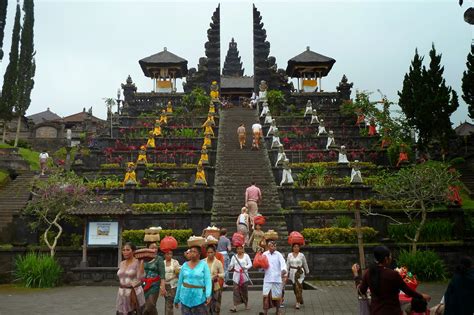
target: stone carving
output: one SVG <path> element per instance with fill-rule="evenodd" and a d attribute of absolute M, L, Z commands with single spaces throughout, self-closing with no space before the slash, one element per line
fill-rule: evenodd
<path fill-rule="evenodd" d="M 224 63 L 223 72 L 222 70 L 223 75 L 236 77 L 243 76 L 244 72 L 244 70 L 242 67 L 241 57 L 239 56 L 239 52 L 237 48 L 237 44 L 234 40 L 234 38 L 233 37 L 230 43 L 229 42 L 229 47 L 226 58 Z"/>
<path fill-rule="evenodd" d="M 328 135 L 326 147 L 326 150 L 329 150 L 329 148 L 334 146 L 336 145 L 335 142 L 334 134 L 332 130 L 330 130 Z"/>
<path fill-rule="evenodd" d="M 306 118 L 307 115 L 311 115 L 313 111 L 312 104 L 311 100 L 308 100 L 305 108 L 304 117 Z"/>
<path fill-rule="evenodd" d="M 199 60 L 198 69 L 190 68 L 186 77 L 186 83 L 183 83 L 183 88 L 185 93 L 191 92 L 194 88 L 199 87 L 209 92 L 209 82 L 216 81 L 220 85 L 220 8 L 220 4 L 214 12 L 211 18 L 210 28 L 207 30 L 208 41 L 204 44 L 206 57 L 201 57 Z"/>
<path fill-rule="evenodd" d="M 317 114 L 317 110 L 315 109 L 312 110 L 311 120 L 310 124 L 319 124 L 319 120 Z"/>
<path fill-rule="evenodd" d="M 352 165 L 351 175 L 350 184 L 362 184 L 363 181 L 362 180 L 361 172 L 359 168 L 358 162 L 360 162 L 357 160 L 356 159 Z"/>
<path fill-rule="evenodd" d="M 269 128 L 266 136 L 269 137 L 271 135 L 273 135 L 275 130 L 277 130 L 276 121 L 275 119 L 272 119 L 272 122 Z"/>
<path fill-rule="evenodd" d="M 276 161 L 275 166 L 276 167 L 284 161 L 287 157 L 286 158 L 286 153 L 284 151 L 284 147 L 282 144 L 278 149 L 278 153 Z"/>
<path fill-rule="evenodd" d="M 325 124 L 323 119 L 321 119 L 318 127 L 318 133 L 317 135 L 319 136 L 327 134 L 327 132 L 325 128 Z"/>
<path fill-rule="evenodd" d="M 262 113 L 261 111 L 260 117 L 265 117 L 269 112 L 269 107 L 267 102 L 265 102 L 264 101 L 263 106 Z"/>
<path fill-rule="evenodd" d="M 270 124 L 271 124 L 273 119 L 270 112 L 269 111 L 265 117 L 264 123 L 265 125 Z"/>
<path fill-rule="evenodd" d="M 347 153 L 346 148 L 343 144 L 340 148 L 340 150 L 338 156 L 338 163 L 341 164 L 348 164 L 349 162 L 347 158 Z"/>
<path fill-rule="evenodd" d="M 260 83 L 259 88 L 258 102 L 262 102 L 263 103 L 267 102 L 267 92 L 268 86 L 266 82 L 267 81 L 262 80 Z"/>
<path fill-rule="evenodd" d="M 280 141 L 278 129 L 276 126 L 273 130 L 273 134 L 271 148 L 272 149 L 281 147 L 282 145 Z"/>
<path fill-rule="evenodd" d="M 147 164 L 147 158 L 146 151 L 147 149 L 145 145 L 142 145 L 138 153 L 138 158 L 136 163 L 139 164 Z"/>
<path fill-rule="evenodd" d="M 280 186 L 287 185 L 292 185 L 294 182 L 292 175 L 291 169 L 289 163 L 289 159 L 285 158 L 283 162 L 283 170 L 282 179 L 280 183 Z"/>
<path fill-rule="evenodd" d="M 348 83 L 348 80 L 345 74 L 344 74 L 339 84 L 336 88 L 342 100 L 350 100 L 351 90 L 352 86 L 353 88 L 353 83 Z"/>
<path fill-rule="evenodd" d="M 131 76 L 129 75 L 126 80 L 126 84 L 121 84 L 122 90 L 123 88 L 124 104 L 122 111 L 123 110 L 124 111 L 126 107 L 133 102 L 135 98 L 135 94 L 137 90 L 136 86 L 133 82 Z M 127 105 L 127 106 L 125 106 L 126 103 Z"/>

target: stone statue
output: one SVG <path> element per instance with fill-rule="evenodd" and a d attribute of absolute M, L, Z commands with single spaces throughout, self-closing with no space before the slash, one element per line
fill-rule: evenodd
<path fill-rule="evenodd" d="M 209 105 L 209 109 L 208 114 L 214 114 L 216 113 L 215 108 L 215 106 L 213 102 L 211 100 L 211 103 Z"/>
<path fill-rule="evenodd" d="M 269 128 L 266 136 L 269 137 L 271 135 L 273 135 L 274 131 L 277 127 L 276 124 L 276 120 L 274 119 L 272 119 L 272 122 Z"/>
<path fill-rule="evenodd" d="M 347 154 L 346 147 L 343 145 L 342 145 L 339 152 L 338 159 L 338 163 L 341 164 L 348 164 L 349 162 L 347 158 Z"/>
<path fill-rule="evenodd" d="M 160 124 L 160 120 L 155 120 L 155 123 L 153 132 L 153 136 L 159 137 L 163 136 L 162 133 L 161 125 Z"/>
<path fill-rule="evenodd" d="M 267 82 L 264 80 L 263 79 L 260 83 L 259 88 L 259 93 L 258 98 L 259 102 L 267 102 L 267 88 L 268 90 Z"/>
<path fill-rule="evenodd" d="M 270 124 L 272 123 L 273 119 L 270 112 L 269 111 L 265 117 L 264 123 L 265 125 Z"/>
<path fill-rule="evenodd" d="M 285 154 L 283 145 L 278 148 L 279 152 L 278 151 L 277 159 L 275 165 L 275 167 L 278 167 L 279 164 L 283 163 L 283 161 L 287 158 L 286 156 L 286 152 Z"/>
<path fill-rule="evenodd" d="M 273 131 L 273 135 L 272 140 L 271 149 L 276 148 L 278 148 L 283 145 L 281 144 L 279 136 L 278 129 L 276 126 Z"/>
<path fill-rule="evenodd" d="M 350 184 L 362 184 L 363 181 L 362 180 L 361 172 L 359 168 L 359 161 L 357 160 L 355 160 L 353 164 L 352 162 L 352 168 L 351 173 Z"/>
<path fill-rule="evenodd" d="M 197 169 L 195 179 L 195 185 L 202 185 L 207 186 L 207 182 L 203 165 L 203 161 L 201 160 L 199 160 L 197 167 Z"/>
<path fill-rule="evenodd" d="M 203 144 L 201 151 L 201 155 L 200 160 L 202 161 L 202 165 L 209 165 L 209 160 L 207 147 L 204 145 Z"/>
<path fill-rule="evenodd" d="M 318 133 L 317 135 L 319 136 L 327 134 L 327 132 L 325 128 L 324 120 L 322 119 L 321 118 L 318 128 Z"/>
<path fill-rule="evenodd" d="M 136 163 L 139 164 L 147 164 L 147 162 L 146 149 L 147 149 L 145 145 L 142 145 L 138 153 L 138 158 Z"/>
<path fill-rule="evenodd" d="M 160 125 L 165 125 L 169 122 L 167 120 L 168 118 L 166 114 L 166 110 L 164 109 L 163 109 L 160 115 L 160 117 L 159 121 Z"/>
<path fill-rule="evenodd" d="M 168 101 L 166 111 L 167 114 L 171 114 L 173 113 L 173 109 L 171 101 Z"/>
<path fill-rule="evenodd" d="M 283 162 L 283 170 L 282 179 L 280 183 L 280 186 L 287 185 L 292 185 L 294 182 L 292 175 L 291 169 L 289 163 L 289 159 L 286 158 Z"/>
<path fill-rule="evenodd" d="M 147 144 L 147 148 L 155 148 L 156 146 L 155 144 L 154 131 L 150 131 L 148 137 Z"/>
<path fill-rule="evenodd" d="M 304 117 L 306 118 L 307 115 L 311 115 L 313 111 L 312 104 L 311 100 L 308 100 L 305 108 Z"/>
<path fill-rule="evenodd" d="M 205 145 L 207 147 L 211 147 L 212 143 L 211 138 L 211 134 L 207 134 L 204 136 L 204 140 L 203 145 Z"/>
<path fill-rule="evenodd" d="M 330 130 L 328 135 L 326 147 L 326 150 L 329 150 L 329 148 L 336 145 L 335 142 L 334 134 L 332 130 Z"/>
<path fill-rule="evenodd" d="M 319 124 L 319 120 L 317 115 L 317 111 L 318 110 L 314 109 L 313 108 L 311 116 L 311 120 L 310 124 Z"/>
<path fill-rule="evenodd" d="M 268 103 L 265 101 L 263 104 L 262 113 L 261 111 L 260 117 L 264 117 L 270 112 L 269 109 Z"/>
<path fill-rule="evenodd" d="M 206 122 L 201 126 L 205 128 L 204 133 L 204 135 L 211 135 L 213 137 L 215 136 L 212 126 L 212 122 L 208 120 L 206 120 Z"/>
<path fill-rule="evenodd" d="M 211 99 L 214 103 L 215 100 L 216 102 L 219 101 L 219 87 L 216 80 L 211 83 L 210 90 L 210 95 Z"/>
<path fill-rule="evenodd" d="M 128 185 L 136 185 L 137 183 L 135 169 L 135 163 L 131 162 L 129 162 L 128 164 L 127 162 L 127 167 L 126 172 L 123 183 L 123 186 Z"/>

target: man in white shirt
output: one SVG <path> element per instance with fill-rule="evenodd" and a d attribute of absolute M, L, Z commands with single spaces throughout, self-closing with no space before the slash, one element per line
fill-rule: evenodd
<path fill-rule="evenodd" d="M 44 150 L 39 154 L 39 160 L 40 164 L 41 174 L 42 176 L 45 175 L 45 172 L 47 164 L 49 157 L 48 153 Z"/>
<path fill-rule="evenodd" d="M 262 126 L 260 123 L 256 123 L 252 125 L 253 139 L 254 137 L 254 143 L 256 147 L 256 149 L 259 149 L 260 141 L 261 138 L 263 134 L 262 130 Z"/>
<path fill-rule="evenodd" d="M 280 314 L 280 306 L 282 297 L 283 287 L 284 284 L 282 279 L 287 273 L 287 268 L 285 260 L 282 254 L 276 250 L 276 242 L 272 240 L 268 242 L 268 250 L 262 254 L 267 257 L 270 266 L 265 271 L 263 286 L 263 304 L 264 314 L 266 315 L 272 307 L 276 307 L 276 314 Z"/>

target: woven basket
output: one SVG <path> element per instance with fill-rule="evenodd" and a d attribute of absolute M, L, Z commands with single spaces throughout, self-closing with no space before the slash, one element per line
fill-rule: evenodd
<path fill-rule="evenodd" d="M 143 259 L 147 260 L 148 259 L 152 259 L 156 257 L 157 251 L 153 249 L 144 248 L 146 249 L 140 249 L 135 251 L 134 253 L 134 257 L 138 259 Z"/>
<path fill-rule="evenodd" d="M 196 246 L 201 247 L 204 245 L 206 240 L 202 237 L 196 237 L 193 239 L 192 240 L 188 239 L 187 243 L 188 247 Z"/>
<path fill-rule="evenodd" d="M 218 239 L 213 236 L 214 235 L 208 235 L 210 236 L 206 237 L 206 245 L 214 245 L 218 244 Z"/>
<path fill-rule="evenodd" d="M 204 237 L 206 238 L 211 235 L 215 238 L 218 239 L 219 239 L 220 235 L 220 230 L 210 229 L 205 229 L 204 232 Z"/>
<path fill-rule="evenodd" d="M 278 233 L 276 231 L 272 230 L 268 230 L 268 231 L 264 233 L 264 238 L 267 240 L 277 240 L 278 238 Z"/>
<path fill-rule="evenodd" d="M 144 230 L 145 234 L 159 234 L 161 230 L 161 228 L 149 228 Z"/>
<path fill-rule="evenodd" d="M 158 234 L 145 234 L 144 239 L 145 242 L 159 242 L 160 240 L 160 235 Z"/>

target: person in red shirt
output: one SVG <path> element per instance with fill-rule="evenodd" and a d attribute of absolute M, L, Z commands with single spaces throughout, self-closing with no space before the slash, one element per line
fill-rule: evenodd
<path fill-rule="evenodd" d="M 258 211 L 258 204 L 261 202 L 262 198 L 262 194 L 260 188 L 257 187 L 255 181 L 252 181 L 250 187 L 246 188 L 245 197 L 245 206 L 248 208 L 249 212 L 248 212 L 250 219 L 250 223 L 253 231 L 254 227 L 254 223 L 253 220 L 256 215 L 257 215 Z"/>
<path fill-rule="evenodd" d="M 402 313 L 399 298 L 399 291 L 401 290 L 410 297 L 423 299 L 428 301 L 432 298 L 426 294 L 421 294 L 410 288 L 403 280 L 399 273 L 389 268 L 392 262 L 392 258 L 390 250 L 384 246 L 376 246 L 374 250 L 375 263 L 363 274 L 362 279 L 359 275 L 359 271 L 360 267 L 355 263 L 352 268 L 356 285 L 360 294 L 366 295 L 369 288 L 371 296 L 370 315 L 401 315 Z"/>

